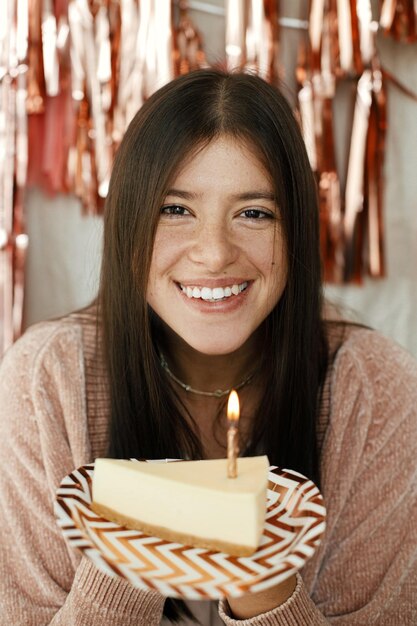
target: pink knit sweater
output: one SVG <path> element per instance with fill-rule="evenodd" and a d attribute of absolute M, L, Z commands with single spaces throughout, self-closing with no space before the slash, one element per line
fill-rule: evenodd
<path fill-rule="evenodd" d="M 227 603 L 193 603 L 192 607 L 204 626 L 221 624 L 247 626 L 296 626 L 330 624 L 364 626 L 407 626 L 417 624 L 417 363 L 402 349 L 374 332 L 357 328 L 349 332 L 327 377 L 318 428 L 322 444 L 321 465 L 322 490 L 328 511 L 327 528 L 322 544 L 300 574 L 295 591 L 285 604 L 253 619 L 238 621 L 229 616 Z M 36 325 L 6 353 L 0 372 L 0 519 L 1 541 L 0 584 L 0 626 L 35 626 L 47 624 L 71 626 L 149 626 L 161 624 L 164 598 L 157 593 L 136 590 L 126 582 L 108 577 L 66 544 L 52 514 L 55 492 L 62 478 L 75 468 L 105 453 L 107 442 L 107 388 L 103 365 L 95 350 L 95 328 L 91 316 L 87 313 Z"/>

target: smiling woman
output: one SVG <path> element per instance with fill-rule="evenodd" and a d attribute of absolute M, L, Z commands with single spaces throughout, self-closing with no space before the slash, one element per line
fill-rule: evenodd
<path fill-rule="evenodd" d="M 243 618 L 245 626 L 280 626 L 335 623 L 353 626 L 412 626 L 417 620 L 414 592 L 417 585 L 416 543 L 417 365 L 408 354 L 373 331 L 341 321 L 326 321 L 323 311 L 316 186 L 297 121 L 281 92 L 256 76 L 205 69 L 178 78 L 152 95 L 133 118 L 116 156 L 105 210 L 103 263 L 98 298 L 88 309 L 31 328 L 6 355 L 0 375 L 0 527 L 4 534 L 0 585 L 1 625 L 80 624 L 113 626 L 155 626 L 175 619 L 184 626 L 199 623 L 204 626 L 233 625 Z M 52 515 L 55 492 L 65 475 L 99 457 L 211 459 L 226 457 L 227 425 L 225 406 L 227 392 L 233 387 L 240 389 L 239 447 L 243 456 L 267 455 L 271 464 L 300 472 L 320 485 L 327 507 L 327 527 L 320 547 L 299 573 L 259 593 L 192 605 L 163 597 L 159 592 L 134 588 L 127 581 L 107 575 L 66 546 Z"/>

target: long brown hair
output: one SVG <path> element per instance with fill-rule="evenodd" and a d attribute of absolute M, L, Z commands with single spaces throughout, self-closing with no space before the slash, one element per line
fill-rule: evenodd
<path fill-rule="evenodd" d="M 266 390 L 254 420 L 255 426 L 248 454 L 267 454 L 271 463 L 300 471 L 319 482 L 318 460 L 315 429 L 319 397 L 327 365 L 327 348 L 323 323 L 321 319 L 322 297 L 316 186 L 299 128 L 290 106 L 280 91 L 256 76 L 210 69 L 196 71 L 176 79 L 159 90 L 148 99 L 131 122 L 116 156 L 105 210 L 103 255 L 100 296 L 105 358 L 108 370 L 111 408 L 108 455 L 113 457 L 163 458 L 167 457 L 202 458 L 200 442 L 184 416 L 160 365 L 157 347 L 155 317 L 146 300 L 147 283 L 154 238 L 161 206 L 171 181 L 186 157 L 222 134 L 245 140 L 258 151 L 274 183 L 288 254 L 288 281 L 280 301 L 265 321 L 265 339 L 262 373 Z"/>

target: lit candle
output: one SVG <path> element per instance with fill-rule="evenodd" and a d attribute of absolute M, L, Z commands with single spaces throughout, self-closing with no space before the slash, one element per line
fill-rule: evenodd
<path fill-rule="evenodd" d="M 238 440 L 238 423 L 240 412 L 238 395 L 236 391 L 232 390 L 229 396 L 227 408 L 228 427 L 227 438 L 227 478 L 237 478 L 237 457 L 239 453 Z"/>

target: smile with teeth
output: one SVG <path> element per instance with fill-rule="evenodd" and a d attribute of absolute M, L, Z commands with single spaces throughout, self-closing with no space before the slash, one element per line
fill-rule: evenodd
<path fill-rule="evenodd" d="M 179 286 L 183 293 L 189 298 L 202 299 L 209 302 L 217 302 L 229 298 L 229 297 L 238 295 L 247 288 L 249 282 L 244 282 L 240 284 L 235 284 L 224 287 L 216 287 L 212 289 L 208 287 L 194 286 L 185 286 L 181 284 Z"/>

